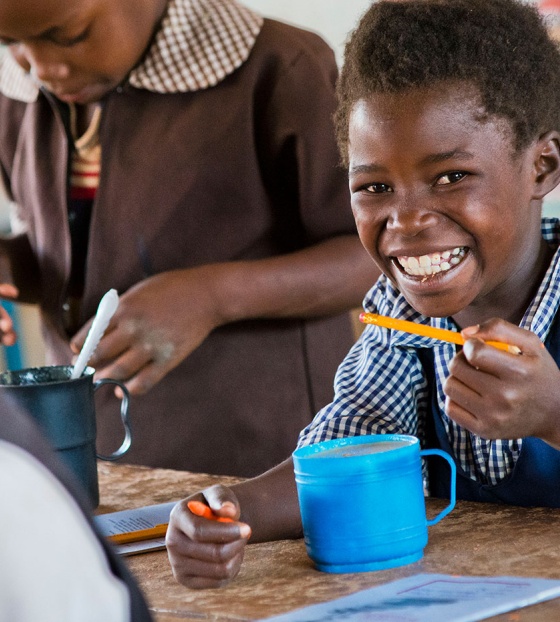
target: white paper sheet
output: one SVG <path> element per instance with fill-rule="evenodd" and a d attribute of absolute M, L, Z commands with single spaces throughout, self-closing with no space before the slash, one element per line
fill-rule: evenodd
<path fill-rule="evenodd" d="M 560 596 L 560 581 L 543 579 L 518 577 L 476 577 L 435 574 L 419 574 L 392 582 L 325 603 L 311 606 L 268 619 L 267 622 L 450 622 L 473 622 L 539 602 Z"/>
<path fill-rule="evenodd" d="M 94 516 L 94 520 L 102 535 L 107 536 L 152 528 L 159 524 L 168 523 L 171 510 L 177 502 L 166 503 L 153 505 Z M 165 538 L 157 538 L 156 539 L 146 540 L 124 544 L 115 544 L 114 546 L 117 552 L 122 555 L 130 555 L 165 548 Z"/>

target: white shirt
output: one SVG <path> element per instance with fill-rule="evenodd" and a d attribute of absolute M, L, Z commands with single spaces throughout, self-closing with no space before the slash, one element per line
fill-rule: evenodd
<path fill-rule="evenodd" d="M 0 581 L 0 622 L 128 622 L 130 618 L 129 594 L 126 585 L 112 574 L 102 547 L 72 496 L 45 466 L 24 449 L 0 439 Z"/>

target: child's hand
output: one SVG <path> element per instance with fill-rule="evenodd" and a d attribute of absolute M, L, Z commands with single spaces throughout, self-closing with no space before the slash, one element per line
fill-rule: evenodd
<path fill-rule="evenodd" d="M 187 357 L 197 347 L 202 343 L 219 322 L 214 311 L 215 303 L 211 294 L 209 270 L 195 269 L 165 272 L 140 282 L 119 297 L 119 306 L 89 363 L 96 371 L 96 379 L 111 378 L 123 381 L 132 395 L 145 393 Z M 71 347 L 75 354 L 79 353 L 91 325 L 90 321 L 72 338 Z"/>
<path fill-rule="evenodd" d="M 17 340 L 17 336 L 12 319 L 7 311 L 0 305 L 0 343 L 4 346 L 11 346 L 15 344 Z M 13 285 L 5 283 L 0 283 L 0 297 L 14 299 L 18 297 L 19 293 L 18 289 Z"/>
<path fill-rule="evenodd" d="M 167 550 L 174 576 L 178 582 L 190 588 L 214 588 L 222 586 L 237 575 L 243 559 L 245 546 L 251 534 L 251 529 L 247 524 L 238 522 L 240 512 L 238 501 L 231 490 L 221 485 L 217 485 L 181 501 L 172 510 L 166 537 Z M 234 519 L 227 522 L 202 517 L 192 513 L 187 504 L 195 499 L 209 506 L 216 517 Z"/>
<path fill-rule="evenodd" d="M 446 412 L 455 422 L 485 439 L 511 439 L 532 436 L 538 437 L 560 449 L 560 371 L 556 363 L 539 339 L 533 333 L 498 319 L 492 319 L 477 327 L 470 327 L 461 332 L 467 340 L 462 351 L 455 356 L 450 366 L 450 375 L 444 384 L 443 390 L 446 395 Z M 500 341 L 518 346 L 523 354 L 517 355 L 502 351 L 483 343 L 483 339 Z"/>

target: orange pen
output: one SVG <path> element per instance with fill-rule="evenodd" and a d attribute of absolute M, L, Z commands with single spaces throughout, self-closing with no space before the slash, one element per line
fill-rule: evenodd
<path fill-rule="evenodd" d="M 200 501 L 192 500 L 187 503 L 188 508 L 192 513 L 196 515 L 207 519 L 214 520 L 220 522 L 234 522 L 233 518 L 218 516 L 212 511 L 210 507 Z"/>
<path fill-rule="evenodd" d="M 441 329 L 409 321 L 392 318 L 376 314 L 368 313 L 361 313 L 359 318 L 362 323 L 373 324 L 390 329 L 402 331 L 456 344 L 464 346 L 465 340 L 460 333 L 449 330 Z M 515 354 L 521 354 L 521 350 L 516 346 L 496 341 L 485 341 L 485 343 L 499 349 Z"/>

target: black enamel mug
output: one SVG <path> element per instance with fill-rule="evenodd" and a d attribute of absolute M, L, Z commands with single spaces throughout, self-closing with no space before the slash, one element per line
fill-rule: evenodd
<path fill-rule="evenodd" d="M 99 503 L 99 493 L 97 467 L 97 459 L 113 461 L 123 456 L 130 449 L 132 438 L 128 415 L 129 405 L 129 395 L 127 389 L 121 382 L 111 379 L 93 380 L 94 369 L 88 366 L 79 378 L 71 379 L 73 366 L 44 366 L 0 373 L 0 390 L 13 399 L 27 411 L 36 421 L 47 439 L 57 452 L 60 458 L 75 475 L 84 488 L 93 506 L 97 507 Z M 124 439 L 120 447 L 110 455 L 99 455 L 96 451 L 96 423 L 94 393 L 102 386 L 113 383 L 121 388 L 123 397 L 120 406 L 120 414 L 124 429 Z"/>

